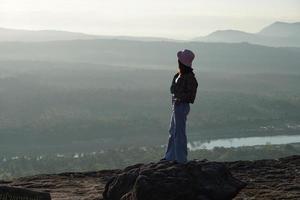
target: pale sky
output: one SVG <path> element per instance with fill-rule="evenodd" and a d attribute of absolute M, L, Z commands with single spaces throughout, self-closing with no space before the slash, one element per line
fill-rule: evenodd
<path fill-rule="evenodd" d="M 257 32 L 263 27 L 276 21 L 295 22 L 300 21 L 300 0 L 0 0 L 0 27 L 37 30 L 46 29 L 64 30 L 94 34 L 107 35 L 153 36 L 174 38 L 179 39 L 187 39 L 208 34 L 216 30 L 225 29 L 236 29 L 249 32 Z"/>

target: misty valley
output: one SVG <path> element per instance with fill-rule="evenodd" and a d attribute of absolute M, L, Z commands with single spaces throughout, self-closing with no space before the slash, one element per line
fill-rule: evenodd
<path fill-rule="evenodd" d="M 177 49 L 192 48 L 198 55 L 193 66 L 199 83 L 196 100 L 188 117 L 188 139 L 191 144 L 198 141 L 205 142 L 218 139 L 275 136 L 291 136 L 300 134 L 300 49 L 290 47 L 267 47 L 245 43 L 229 44 L 222 43 L 147 41 L 134 41 L 115 39 L 98 39 L 92 40 L 57 41 L 47 42 L 0 42 L 0 162 L 5 168 L 5 178 L 38 173 L 59 172 L 66 170 L 86 170 L 122 167 L 137 162 L 153 161 L 160 158 L 167 140 L 171 109 L 170 85 L 173 76 L 177 71 L 177 63 L 174 56 Z M 191 154 L 191 158 L 209 158 L 217 160 L 232 160 L 241 159 L 243 154 L 245 159 L 258 159 L 274 150 L 269 157 L 299 153 L 299 145 L 282 145 L 278 148 L 267 142 L 267 146 L 260 149 L 242 147 L 226 150 L 227 156 L 222 155 L 219 147 L 219 154 L 214 154 L 218 149 L 199 149 Z M 43 166 L 41 171 L 36 171 L 28 165 Z M 26 173 L 17 172 L 23 170 L 15 166 L 23 166 Z M 69 161 L 70 165 L 62 166 Z"/>

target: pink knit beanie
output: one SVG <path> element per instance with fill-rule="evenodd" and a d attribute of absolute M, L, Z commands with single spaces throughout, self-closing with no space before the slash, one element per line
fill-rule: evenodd
<path fill-rule="evenodd" d="M 178 60 L 183 64 L 189 67 L 193 66 L 192 65 L 192 63 L 195 57 L 195 55 L 191 50 L 185 49 L 183 50 L 178 52 L 177 55 Z"/>

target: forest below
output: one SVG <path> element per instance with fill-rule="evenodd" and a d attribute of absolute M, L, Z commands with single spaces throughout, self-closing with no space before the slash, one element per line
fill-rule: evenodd
<path fill-rule="evenodd" d="M 176 51 L 187 47 L 197 54 L 193 68 L 199 83 L 197 97 L 188 116 L 188 138 L 190 142 L 226 138 L 234 138 L 256 136 L 298 135 L 300 130 L 300 93 L 299 89 L 300 79 L 300 48 L 277 48 L 241 43 L 234 44 L 191 42 L 169 42 L 163 41 L 149 42 L 112 39 L 100 39 L 98 40 L 85 40 L 42 42 L 0 42 L 0 158 L 6 159 L 17 157 L 36 157 L 42 154 L 49 155 L 48 171 L 57 165 L 57 172 L 68 168 L 59 168 L 63 165 L 56 162 L 56 155 L 73 155 L 77 152 L 87 153 L 112 151 L 105 159 L 101 157 L 101 162 L 96 161 L 97 157 L 90 156 L 89 167 L 82 162 L 78 165 L 65 158 L 60 162 L 71 164 L 66 166 L 77 166 L 74 170 L 87 170 L 120 167 L 135 162 L 144 157 L 142 153 L 137 153 L 137 159 L 125 158 L 119 159 L 117 149 L 138 148 L 145 146 L 151 149 L 166 144 L 172 107 L 169 89 L 173 75 L 177 72 Z M 45 162 L 32 163 L 26 161 L 18 166 L 19 159 L 6 162 L 3 174 L 8 177 L 47 172 Z M 147 151 L 147 162 L 159 158 L 160 150 Z M 202 156 L 199 150 L 197 158 L 219 159 L 218 157 Z M 242 159 L 238 156 L 230 158 Z M 134 152 L 128 151 L 134 156 Z M 36 166 L 40 166 L 40 172 Z"/>

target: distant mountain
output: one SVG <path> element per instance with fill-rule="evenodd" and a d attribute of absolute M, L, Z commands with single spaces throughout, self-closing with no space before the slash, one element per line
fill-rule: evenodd
<path fill-rule="evenodd" d="M 300 47 L 300 23 L 294 23 L 276 22 L 264 28 L 258 33 L 249 33 L 236 30 L 219 30 L 212 33 L 206 36 L 202 37 L 195 38 L 194 40 L 198 41 L 213 42 L 217 42 L 236 43 L 245 42 L 262 45 L 271 46 L 281 46 Z"/>
<path fill-rule="evenodd" d="M 45 41 L 65 40 L 86 39 L 96 39 L 100 37 L 95 35 L 90 35 L 82 33 L 70 32 L 66 31 L 46 30 L 38 30 L 40 31 L 28 30 L 14 29 L 0 28 L 0 42 L 11 41 L 34 42 Z"/>
<path fill-rule="evenodd" d="M 300 37 L 300 22 L 294 23 L 276 22 L 264 28 L 258 33 L 259 35 L 275 37 Z"/>
<path fill-rule="evenodd" d="M 219 30 L 212 33 L 206 36 L 198 37 L 191 40 L 193 41 L 213 42 L 236 43 L 240 43 L 244 42 L 261 45 L 267 46 L 284 47 L 300 47 L 300 22 L 294 23 L 276 22 L 268 26 L 267 26 L 257 33 L 249 33 L 237 30 Z M 116 36 L 94 35 L 76 32 L 63 31 L 53 30 L 28 30 L 16 29 L 0 28 L 0 42 L 11 42 L 15 41 L 24 42 L 38 42 L 53 41 L 76 40 L 106 39 L 113 39 L 135 41 L 145 41 L 149 42 L 158 41 L 169 41 L 184 42 L 181 40 L 176 40 L 167 38 L 159 37 L 146 37 L 124 36 Z"/>
<path fill-rule="evenodd" d="M 195 39 L 207 42 L 234 42 L 232 43 L 239 42 L 246 42 L 255 41 L 256 39 L 256 35 L 254 34 L 249 33 L 241 31 L 233 30 L 218 30 L 204 37 L 200 37 Z"/>
<path fill-rule="evenodd" d="M 65 31 L 51 30 L 28 30 L 16 29 L 0 28 L 0 42 L 10 42 L 14 41 L 27 42 L 34 42 L 53 41 L 74 40 L 78 40 L 101 39 L 120 39 L 124 40 L 147 41 L 174 41 L 174 40 L 166 38 L 154 37 L 145 37 L 123 36 L 111 36 L 93 35 L 82 33 Z"/>

